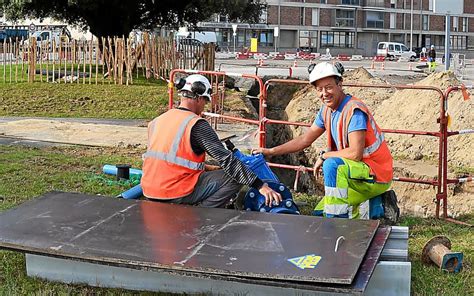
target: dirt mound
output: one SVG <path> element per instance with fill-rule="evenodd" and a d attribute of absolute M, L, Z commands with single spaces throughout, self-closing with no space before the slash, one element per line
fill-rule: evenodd
<path fill-rule="evenodd" d="M 375 81 L 383 82 L 382 80 L 374 78 L 374 76 L 364 68 L 363 67 L 359 67 L 352 70 L 345 72 L 344 77 L 343 77 L 345 82 L 366 83 L 372 83 Z"/>
<path fill-rule="evenodd" d="M 440 110 L 440 94 L 434 91 L 412 89 L 397 91 L 389 100 L 385 100 L 374 110 L 378 124 L 383 128 L 428 131 L 439 131 L 438 119 Z M 386 134 L 386 138 L 393 154 L 414 159 L 423 156 L 430 158 L 438 158 L 438 138 L 423 136 L 412 137 L 405 135 Z M 461 92 L 455 92 L 449 97 L 448 112 L 451 118 L 450 130 L 473 129 L 474 115 L 473 108 L 474 100 L 464 101 Z M 448 146 L 450 165 L 455 166 L 474 166 L 474 155 L 468 151 L 474 151 L 473 134 L 451 137 Z M 439 88 L 443 91 L 452 85 L 460 84 L 452 72 L 442 72 L 433 74 L 415 84 L 417 86 L 434 86 Z"/>
<path fill-rule="evenodd" d="M 384 101 L 390 98 L 390 96 L 394 93 L 394 89 L 384 89 L 373 87 L 344 87 L 345 92 L 350 94 L 364 101 L 371 111 L 373 110 Z M 343 83 L 347 84 L 349 83 L 369 85 L 386 85 L 387 82 L 379 78 L 372 76 L 364 67 L 360 67 L 353 70 L 346 72 L 343 77 L 344 81 Z"/>

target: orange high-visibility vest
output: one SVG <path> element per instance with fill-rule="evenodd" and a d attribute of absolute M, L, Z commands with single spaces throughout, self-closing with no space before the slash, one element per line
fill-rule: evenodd
<path fill-rule="evenodd" d="M 203 119 L 190 111 L 177 109 L 172 109 L 153 120 L 148 126 L 148 146 L 147 151 L 143 156 L 143 175 L 141 181 L 141 185 L 145 196 L 149 198 L 162 199 L 173 199 L 185 196 L 192 192 L 197 182 L 200 175 L 204 170 L 205 164 L 205 153 L 198 155 L 193 152 L 191 145 L 191 130 L 195 123 Z"/>
<path fill-rule="evenodd" d="M 350 121 L 355 110 L 359 109 L 367 115 L 367 129 L 365 137 L 365 142 L 362 161 L 370 167 L 372 175 L 377 183 L 390 183 L 393 177 L 393 160 L 391 154 L 385 141 L 384 136 L 367 107 L 363 102 L 353 96 L 344 107 L 337 123 L 337 134 L 338 144 L 334 143 L 331 133 L 331 116 L 332 110 L 324 105 L 322 112 L 324 120 L 324 125 L 326 129 L 328 138 L 327 146 L 329 151 L 336 151 L 338 146 L 342 149 L 349 147 L 348 129 Z"/>

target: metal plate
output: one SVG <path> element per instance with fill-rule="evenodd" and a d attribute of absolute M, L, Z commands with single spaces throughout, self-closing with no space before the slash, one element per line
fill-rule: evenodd
<path fill-rule="evenodd" d="M 0 214 L 0 247 L 53 256 L 72 258 L 94 262 L 101 262 L 141 269 L 159 268 L 177 272 L 203 273 L 216 276 L 232 276 L 244 281 L 293 282 L 297 284 L 322 283 L 347 285 L 353 282 L 378 226 L 378 221 L 353 221 L 345 219 L 327 219 L 307 216 L 279 215 L 174 205 L 163 203 L 119 199 L 70 193 L 53 192 Z M 363 271 L 365 280 L 354 280 L 357 290 L 362 292 L 368 281 L 388 235 L 386 230 L 372 249 L 372 254 L 364 262 Z M 312 254 L 322 257 L 319 263 L 311 268 L 301 269 L 287 260 Z M 335 242 L 340 235 L 346 238 L 334 253 Z"/>

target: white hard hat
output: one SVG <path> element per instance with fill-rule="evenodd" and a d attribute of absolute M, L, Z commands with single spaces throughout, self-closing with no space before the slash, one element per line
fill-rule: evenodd
<path fill-rule="evenodd" d="M 209 81 L 205 76 L 198 74 L 194 74 L 189 76 L 185 79 L 185 84 L 178 90 L 183 91 L 188 91 L 199 97 L 199 96 L 203 96 L 209 98 L 207 99 L 211 100 L 211 96 L 212 90 L 211 85 Z"/>
<path fill-rule="evenodd" d="M 431 44 L 431 48 L 434 48 L 436 46 L 432 45 Z"/>
<path fill-rule="evenodd" d="M 312 70 L 309 76 L 309 79 L 311 84 L 323 78 L 334 76 L 342 77 L 341 73 L 338 70 L 333 64 L 325 62 L 320 62 L 322 63 L 317 64 Z"/>

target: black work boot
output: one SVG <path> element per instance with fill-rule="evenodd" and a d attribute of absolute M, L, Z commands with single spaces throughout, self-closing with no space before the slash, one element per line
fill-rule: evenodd
<path fill-rule="evenodd" d="M 384 209 L 384 218 L 383 220 L 384 224 L 389 225 L 394 225 L 398 222 L 400 214 L 400 210 L 397 204 L 397 198 L 395 193 L 393 190 L 389 190 L 382 194 L 382 202 Z"/>

